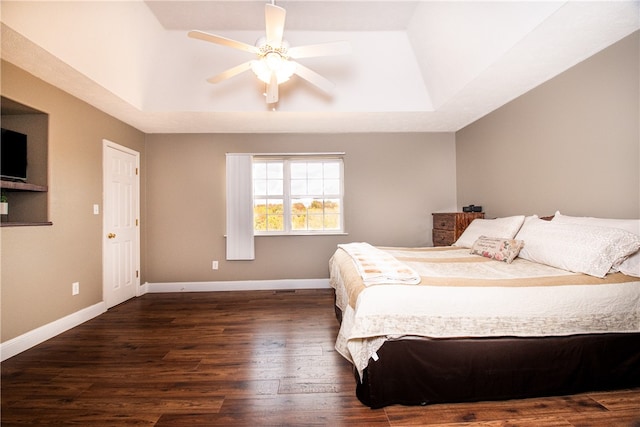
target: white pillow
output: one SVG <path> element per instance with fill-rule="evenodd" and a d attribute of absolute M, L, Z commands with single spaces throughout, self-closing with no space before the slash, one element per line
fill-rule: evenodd
<path fill-rule="evenodd" d="M 484 236 L 495 238 L 509 239 L 513 239 L 523 223 L 525 218 L 523 215 L 491 219 L 477 219 L 473 220 L 454 244 L 452 246 L 471 248 L 479 237 Z"/>
<path fill-rule="evenodd" d="M 630 256 L 625 260 L 618 266 L 614 266 L 613 268 L 618 271 L 624 274 L 631 276 L 638 277 L 640 278 L 640 250 L 634 254 Z"/>
<path fill-rule="evenodd" d="M 565 223 L 582 224 L 599 226 L 623 229 L 640 236 L 640 219 L 615 219 L 587 217 L 576 217 L 563 215 L 557 210 L 551 222 L 560 223 Z M 640 277 L 640 250 L 623 260 L 619 265 L 613 265 L 613 271 L 619 271 L 630 276 Z"/>
<path fill-rule="evenodd" d="M 621 229 L 581 224 L 564 224 L 560 222 L 546 221 L 536 218 L 528 218 L 522 226 L 516 237 L 525 242 L 519 257 L 535 262 L 548 265 L 570 271 L 583 273 L 602 278 L 610 271 L 613 265 L 640 249 L 640 236 Z"/>
<path fill-rule="evenodd" d="M 623 229 L 640 236 L 640 219 L 612 219 L 606 218 L 584 217 L 575 217 L 561 214 L 558 210 L 551 221 L 556 223 L 573 224 L 580 224 L 616 228 Z"/>

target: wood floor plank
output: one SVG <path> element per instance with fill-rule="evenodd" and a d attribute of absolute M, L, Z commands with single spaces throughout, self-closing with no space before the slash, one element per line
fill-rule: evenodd
<path fill-rule="evenodd" d="M 397 424 L 414 424 L 438 425 L 438 423 L 451 424 L 470 422 L 491 422 L 516 418 L 524 420 L 535 417 L 544 418 L 548 420 L 557 418 L 569 413 L 580 412 L 596 413 L 607 412 L 606 408 L 584 395 L 570 396 L 500 401 L 493 402 L 489 401 L 458 404 L 440 404 L 421 407 L 405 408 L 398 406 L 388 407 L 387 411 L 392 425 Z"/>
<path fill-rule="evenodd" d="M 520 418 L 479 422 L 448 423 L 440 424 L 429 424 L 430 427 L 517 427 L 575 427 L 563 418 L 553 417 L 535 417 L 533 418 Z M 426 425 L 424 424 L 416 424 L 419 425 Z"/>
<path fill-rule="evenodd" d="M 12 409 L 11 413 L 7 416 L 2 415 L 2 423 L 3 427 L 19 426 L 37 426 L 66 425 L 100 427 L 127 426 L 155 426 L 159 417 L 155 415 L 139 414 L 117 414 L 86 409 L 74 410 L 58 407 L 48 407 L 46 408 L 20 408 Z"/>
<path fill-rule="evenodd" d="M 570 422 L 572 426 L 589 427 L 616 426 L 614 427 L 640 427 L 640 408 L 630 408 L 630 409 L 611 411 L 606 413 L 594 414 L 568 414 L 564 417 Z"/>
<path fill-rule="evenodd" d="M 613 411 L 618 410 L 630 409 L 638 411 L 638 417 L 640 420 L 640 393 L 636 390 L 621 390 L 614 393 L 590 393 L 589 396 L 596 401 L 605 407 Z"/>
<path fill-rule="evenodd" d="M 548 427 L 607 426 L 640 427 L 640 389 L 580 394 L 572 396 L 506 401 L 407 407 L 399 405 L 373 410 L 361 404 L 355 396 L 355 382 L 351 365 L 334 350 L 334 343 L 339 327 L 334 315 L 332 291 L 324 289 L 289 292 L 262 291 L 160 294 L 148 294 L 112 308 L 102 315 L 1 363 L 1 426 L 50 425 L 112 426 L 264 426 L 268 425 L 315 426 L 501 426 Z"/>

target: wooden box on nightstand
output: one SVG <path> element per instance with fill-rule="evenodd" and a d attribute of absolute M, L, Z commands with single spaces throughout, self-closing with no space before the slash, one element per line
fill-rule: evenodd
<path fill-rule="evenodd" d="M 472 212 L 468 213 L 464 212 L 455 212 L 453 213 L 433 213 L 433 223 L 432 238 L 434 246 L 450 246 L 457 240 L 467 227 L 474 219 L 480 218 L 484 218 L 484 212 Z"/>

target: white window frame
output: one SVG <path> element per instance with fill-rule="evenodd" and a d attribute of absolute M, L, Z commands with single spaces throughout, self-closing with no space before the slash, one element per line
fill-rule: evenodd
<path fill-rule="evenodd" d="M 273 198 L 283 199 L 284 218 L 283 219 L 284 230 L 265 231 L 253 230 L 256 236 L 308 235 L 328 235 L 345 234 L 344 221 L 345 214 L 344 205 L 344 153 L 305 153 L 303 154 L 271 154 L 261 155 L 257 154 L 252 157 L 254 162 L 264 162 L 277 161 L 283 163 L 283 193 L 282 197 L 278 196 Z M 290 193 L 291 185 L 291 164 L 297 162 L 322 162 L 325 161 L 338 161 L 340 166 L 339 177 L 340 183 L 339 190 L 339 194 L 333 195 L 313 195 L 324 198 L 338 199 L 340 204 L 340 221 L 338 229 L 322 230 L 296 230 L 291 228 L 292 198 Z M 268 196 L 257 196 L 254 194 L 253 199 L 268 199 Z"/>

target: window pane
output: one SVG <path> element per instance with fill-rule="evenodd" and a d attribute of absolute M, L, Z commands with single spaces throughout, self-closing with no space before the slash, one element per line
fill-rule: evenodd
<path fill-rule="evenodd" d="M 271 199 L 268 204 L 268 209 L 267 213 L 270 215 L 284 215 L 283 200 Z"/>
<path fill-rule="evenodd" d="M 325 199 L 324 204 L 325 213 L 331 213 L 336 214 L 341 212 L 340 201 L 339 199 Z"/>
<path fill-rule="evenodd" d="M 323 202 L 322 200 L 314 199 L 310 204 L 308 209 L 309 213 L 318 214 L 322 214 L 324 210 Z"/>
<path fill-rule="evenodd" d="M 308 177 L 311 178 L 319 178 L 321 179 L 323 175 L 323 164 L 319 162 L 314 162 L 312 163 L 308 163 L 307 165 L 307 169 Z"/>
<path fill-rule="evenodd" d="M 324 193 L 322 194 L 329 195 L 339 195 L 340 193 L 340 180 L 338 179 L 325 179 L 324 182 Z"/>
<path fill-rule="evenodd" d="M 292 215 L 292 224 L 291 226 L 292 230 L 302 231 L 303 230 L 307 230 L 307 226 L 306 222 L 307 216 L 306 214 L 301 214 L 297 215 Z"/>
<path fill-rule="evenodd" d="M 283 163 L 281 162 L 270 162 L 268 163 L 267 164 L 267 175 L 268 179 L 282 179 L 284 175 L 283 174 Z"/>
<path fill-rule="evenodd" d="M 324 217 L 324 229 L 327 230 L 339 230 L 340 228 L 340 215 L 338 214 L 325 214 Z"/>
<path fill-rule="evenodd" d="M 308 201 L 304 199 L 292 199 L 291 204 L 291 212 L 294 214 L 298 214 L 305 213 L 306 215 L 307 209 Z"/>
<path fill-rule="evenodd" d="M 254 199 L 254 230 L 259 231 L 280 231 L 284 230 L 284 218 L 283 199 L 272 199 L 268 200 L 264 199 Z"/>
<path fill-rule="evenodd" d="M 308 182 L 308 194 L 311 195 L 322 195 L 323 193 L 323 181 L 320 179 L 310 179 Z"/>
<path fill-rule="evenodd" d="M 291 177 L 293 179 L 306 179 L 307 175 L 307 163 L 305 162 L 292 162 L 290 167 Z"/>
<path fill-rule="evenodd" d="M 272 199 L 268 201 L 267 210 L 267 230 L 272 231 L 280 231 L 284 230 L 284 217 L 283 200 L 279 199 Z"/>
<path fill-rule="evenodd" d="M 267 181 L 267 194 L 271 196 L 275 195 L 278 196 L 282 196 L 283 194 L 283 180 L 279 179 L 271 180 L 271 179 Z"/>
<path fill-rule="evenodd" d="M 266 196 L 267 194 L 267 181 L 262 179 L 254 179 L 254 196 Z"/>
<path fill-rule="evenodd" d="M 268 219 L 267 227 L 267 231 L 284 231 L 284 220 L 283 216 L 269 216 Z"/>
<path fill-rule="evenodd" d="M 291 208 L 291 226 L 292 230 L 307 230 L 307 209 L 308 201 L 304 199 L 292 199 Z"/>
<path fill-rule="evenodd" d="M 336 162 L 325 162 L 324 165 L 324 178 L 327 179 L 339 179 L 340 177 L 340 163 Z"/>
<path fill-rule="evenodd" d="M 267 218 L 266 211 L 266 200 L 262 199 L 254 199 L 254 230 L 259 231 L 266 231 Z"/>
<path fill-rule="evenodd" d="M 258 163 L 254 162 L 252 170 L 253 170 L 253 178 L 256 179 L 266 179 L 266 164 L 264 163 Z"/>
<path fill-rule="evenodd" d="M 299 179 L 292 179 L 291 182 L 291 194 L 295 196 L 305 195 L 308 194 L 307 187 L 307 182 L 305 178 L 305 180 Z"/>
<path fill-rule="evenodd" d="M 255 214 L 254 217 L 254 231 L 265 231 L 267 230 L 266 226 L 267 222 L 267 218 L 266 215 Z"/>
<path fill-rule="evenodd" d="M 308 221 L 308 229 L 314 231 L 320 231 L 324 229 L 323 224 L 323 215 L 311 215 L 310 213 Z"/>

